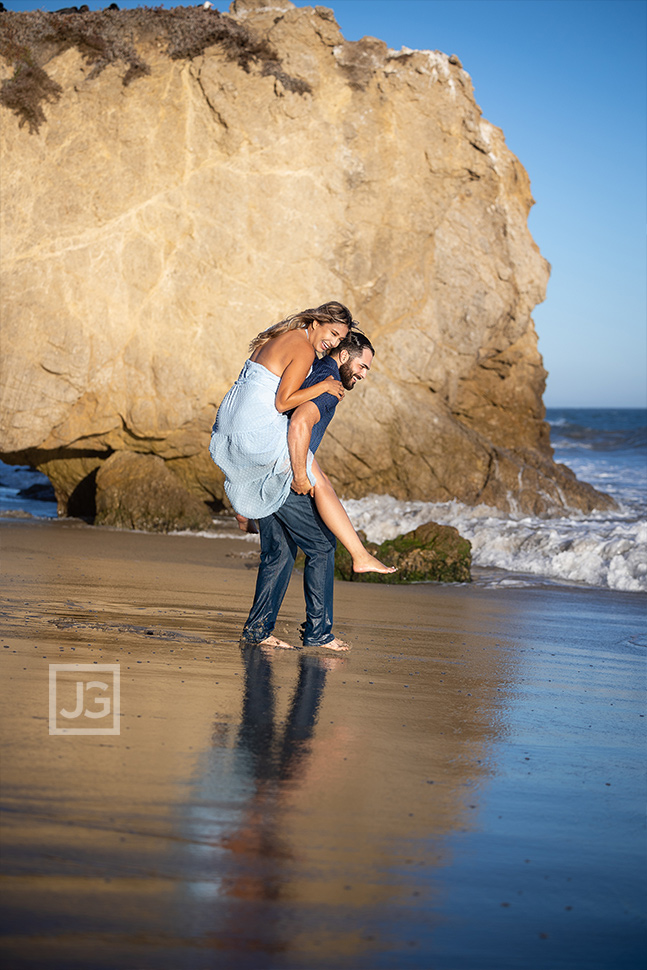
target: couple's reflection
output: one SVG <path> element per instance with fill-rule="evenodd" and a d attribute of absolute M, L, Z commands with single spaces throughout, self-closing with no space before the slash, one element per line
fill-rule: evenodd
<path fill-rule="evenodd" d="M 227 881 L 226 894 L 241 899 L 276 899 L 280 893 L 282 881 L 281 869 L 270 861 L 291 859 L 293 854 L 281 836 L 282 796 L 288 789 L 293 790 L 303 780 L 328 672 L 333 666 L 346 662 L 337 658 L 323 658 L 299 653 L 297 677 L 284 722 L 278 722 L 276 696 L 273 681 L 272 652 L 258 646 L 242 645 L 241 649 L 245 678 L 241 717 L 236 743 L 239 776 L 245 777 L 252 787 L 237 828 L 223 837 L 221 844 L 239 860 Z"/>
<path fill-rule="evenodd" d="M 275 965 L 273 954 L 287 954 L 293 947 L 293 933 L 288 927 L 292 905 L 300 892 L 302 855 L 308 848 L 299 839 L 301 812 L 296 806 L 304 802 L 316 808 L 316 789 L 310 770 L 323 756 L 329 763 L 329 747 L 316 739 L 316 726 L 329 670 L 346 664 L 346 658 L 285 654 L 246 644 L 241 646 L 244 688 L 238 722 L 232 733 L 229 718 L 224 712 L 216 716 L 210 750 L 204 752 L 194 798 L 190 810 L 191 821 L 187 855 L 189 877 L 184 884 L 195 934 L 201 938 L 201 946 L 217 951 L 214 966 L 262 968 Z M 287 674 L 291 677 L 287 707 L 283 700 Z"/>
<path fill-rule="evenodd" d="M 249 770 L 258 782 L 274 781 L 278 784 L 296 776 L 308 755 L 309 744 L 316 722 L 331 658 L 322 658 L 299 654 L 298 676 L 290 703 L 285 726 L 282 732 L 276 722 L 275 709 L 275 694 L 272 682 L 272 663 L 262 647 L 243 645 L 241 649 L 245 672 L 245 687 L 242 708 L 242 716 L 237 742 L 238 749 L 249 760 Z"/>

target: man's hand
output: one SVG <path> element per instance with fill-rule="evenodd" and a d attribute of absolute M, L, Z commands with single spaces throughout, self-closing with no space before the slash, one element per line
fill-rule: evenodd
<path fill-rule="evenodd" d="M 291 489 L 297 494 L 314 496 L 314 489 L 307 476 L 304 477 L 294 478 L 291 484 Z"/>

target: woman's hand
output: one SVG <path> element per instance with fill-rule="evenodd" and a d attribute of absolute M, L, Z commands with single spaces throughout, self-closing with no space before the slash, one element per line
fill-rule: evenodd
<path fill-rule="evenodd" d="M 314 487 L 306 475 L 299 478 L 294 478 L 291 484 L 291 489 L 297 494 L 314 496 Z"/>
<path fill-rule="evenodd" d="M 326 392 L 331 394 L 341 400 L 345 397 L 345 390 L 341 381 L 336 379 L 329 375 L 324 381 L 320 382 L 318 386 L 322 389 L 320 393 Z"/>

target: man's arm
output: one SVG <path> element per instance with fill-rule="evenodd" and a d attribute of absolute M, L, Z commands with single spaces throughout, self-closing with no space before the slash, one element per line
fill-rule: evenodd
<path fill-rule="evenodd" d="M 307 476 L 307 455 L 313 427 L 320 419 L 320 413 L 318 407 L 312 402 L 307 402 L 296 408 L 290 420 L 288 430 L 288 444 L 293 473 L 292 489 L 298 494 L 313 494 L 313 488 Z"/>

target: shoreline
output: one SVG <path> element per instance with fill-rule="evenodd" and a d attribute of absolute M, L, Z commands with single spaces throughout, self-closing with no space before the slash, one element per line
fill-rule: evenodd
<path fill-rule="evenodd" d="M 515 586 L 549 588 L 560 586 L 647 593 L 647 532 L 644 524 L 645 512 L 647 453 L 647 409 L 563 409 L 546 411 L 552 430 L 555 460 L 570 467 L 578 478 L 611 495 L 618 504 L 616 513 L 593 512 L 588 515 L 565 509 L 565 515 L 547 518 L 508 513 L 484 506 L 466 506 L 456 502 L 397 501 L 386 494 L 343 500 L 355 527 L 365 533 L 368 540 L 380 544 L 429 522 L 452 526 L 472 544 L 474 578 L 483 585 L 497 587 Z M 1 465 L 0 503 L 12 507 L 25 503 L 25 512 L 39 514 L 45 505 L 32 496 L 44 494 L 49 481 L 37 472 Z M 11 491 L 11 482 L 31 495 Z M 56 518 L 54 502 L 49 507 L 50 517 Z"/>
<path fill-rule="evenodd" d="M 84 528 L 95 530 L 98 534 L 107 533 L 160 536 L 246 543 L 250 549 L 260 549 L 258 536 L 240 533 L 232 516 L 222 516 L 221 527 L 210 532 L 178 531 L 159 533 L 122 529 L 109 526 L 97 526 L 84 520 L 71 517 L 38 516 L 25 510 L 0 510 L 0 542 L 3 528 L 19 524 L 30 524 L 34 527 L 41 525 L 45 527 Z M 514 589 L 560 590 L 558 589 L 588 591 L 595 594 L 615 594 L 633 597 L 645 595 L 646 590 L 616 589 L 608 586 L 591 584 L 581 580 L 549 576 L 522 570 L 514 570 L 492 565 L 471 564 L 472 580 L 470 585 L 493 590 Z M 405 584 L 412 586 L 440 585 L 453 587 L 463 585 L 459 583 L 438 583 L 434 581 L 422 581 Z"/>
<path fill-rule="evenodd" d="M 97 970 L 133 967 L 307 970 L 439 967 L 448 970 L 638 969 L 645 942 L 644 777 L 644 603 L 635 594 L 579 589 L 482 588 L 478 584 L 382 586 L 335 582 L 335 631 L 353 642 L 351 653 L 241 649 L 238 638 L 253 595 L 256 553 L 237 538 L 208 544 L 196 537 L 113 531 L 53 520 L 50 526 L 24 520 L 1 526 L 5 699 L 2 711 L 3 793 L 3 951 L 10 966 Z M 53 736 L 48 733 L 48 676 L 51 663 L 89 666 L 118 665 L 121 683 L 120 734 L 112 736 Z M 276 634 L 293 638 L 303 617 L 300 576 L 294 575 Z"/>

